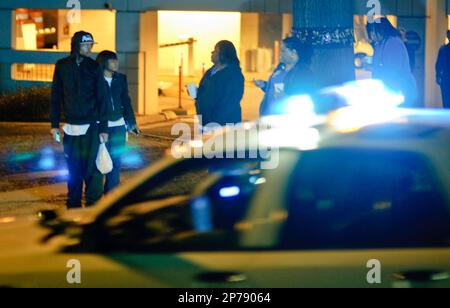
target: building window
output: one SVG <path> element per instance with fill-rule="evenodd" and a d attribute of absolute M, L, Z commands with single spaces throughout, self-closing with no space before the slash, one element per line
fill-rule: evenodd
<path fill-rule="evenodd" d="M 11 65 L 11 78 L 14 80 L 27 81 L 31 81 L 52 82 L 53 76 L 55 65 L 44 64 L 22 63 L 16 63 Z"/>
<path fill-rule="evenodd" d="M 80 23 L 69 23 L 67 17 L 70 11 L 66 10 L 35 10 L 22 8 L 15 11 L 16 29 L 15 45 L 17 50 L 38 50 L 61 51 L 66 52 L 70 51 L 70 47 L 71 38 L 75 32 L 82 30 L 92 33 L 95 39 L 98 43 L 94 48 L 94 52 L 98 52 L 106 49 L 115 51 L 116 11 L 102 10 L 81 10 Z"/>

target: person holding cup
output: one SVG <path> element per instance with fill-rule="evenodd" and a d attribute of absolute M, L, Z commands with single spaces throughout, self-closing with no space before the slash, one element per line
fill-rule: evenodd
<path fill-rule="evenodd" d="M 273 73 L 268 81 L 258 80 L 254 80 L 255 85 L 264 91 L 265 95 L 260 107 L 260 116 L 264 116 L 282 113 L 281 106 L 281 102 L 290 96 L 310 93 L 314 91 L 315 87 L 315 81 L 309 66 L 311 58 L 311 50 L 296 37 L 288 37 L 282 42 L 280 53 L 280 63 Z"/>

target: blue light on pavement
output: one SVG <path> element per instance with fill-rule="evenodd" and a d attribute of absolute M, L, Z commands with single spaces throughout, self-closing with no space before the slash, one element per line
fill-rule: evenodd
<path fill-rule="evenodd" d="M 138 168 L 143 166 L 144 164 L 143 160 L 140 155 L 136 152 L 131 152 L 129 153 L 128 153 L 122 157 L 122 163 L 125 168 Z"/>
<path fill-rule="evenodd" d="M 44 157 L 39 160 L 38 165 L 39 169 L 46 170 L 50 170 L 54 169 L 56 162 L 55 164 L 55 159 L 52 157 Z"/>

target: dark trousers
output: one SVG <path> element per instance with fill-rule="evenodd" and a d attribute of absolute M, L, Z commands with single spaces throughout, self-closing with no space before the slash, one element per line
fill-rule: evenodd
<path fill-rule="evenodd" d="M 85 136 L 70 136 L 65 134 L 63 139 L 64 149 L 69 171 L 68 188 L 68 197 L 67 204 L 68 208 L 79 208 L 82 206 L 83 182 L 86 187 L 85 189 L 86 206 L 90 206 L 96 203 L 102 197 L 103 189 L 103 176 L 98 170 L 95 163 L 99 146 L 99 130 L 97 124 L 92 124 Z"/>
<path fill-rule="evenodd" d="M 106 145 L 113 162 L 113 171 L 106 175 L 106 179 L 105 186 L 104 190 L 105 194 L 111 191 L 115 188 L 119 186 L 120 180 L 121 158 L 126 149 L 126 126 L 115 127 L 109 128 L 109 140 Z"/>
<path fill-rule="evenodd" d="M 443 103 L 443 107 L 446 109 L 450 109 L 450 86 L 441 86 L 441 90 Z"/>

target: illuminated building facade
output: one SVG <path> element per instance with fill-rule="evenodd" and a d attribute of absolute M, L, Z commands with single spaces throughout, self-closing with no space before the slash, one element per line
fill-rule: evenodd
<path fill-rule="evenodd" d="M 225 1 L 207 0 L 37 0 L 0 0 L 0 91 L 10 90 L 20 86 L 44 85 L 51 81 L 55 62 L 68 54 L 70 47 L 70 37 L 77 31 L 82 29 L 91 32 L 98 43 L 94 49 L 94 53 L 106 49 L 117 52 L 121 63 L 121 71 L 128 75 L 130 93 L 138 114 L 158 114 L 158 89 L 165 76 L 176 76 L 179 64 L 183 61 L 184 75 L 201 77 L 203 70 L 211 65 L 209 58 L 215 42 L 222 39 L 232 40 L 239 50 L 243 68 L 248 81 L 256 74 L 269 74 L 276 64 L 280 41 L 292 31 L 293 0 L 229 0 Z M 446 0 L 381 0 L 382 14 L 388 15 L 397 25 L 417 34 L 420 41 L 415 52 L 416 62 L 414 72 L 424 101 L 430 106 L 438 106 L 440 97 L 438 89 L 434 82 L 434 62 L 439 48 L 443 43 L 448 26 L 447 15 L 448 6 Z M 354 52 L 370 53 L 370 47 L 361 31 L 368 9 L 366 0 L 353 0 L 357 43 Z"/>

